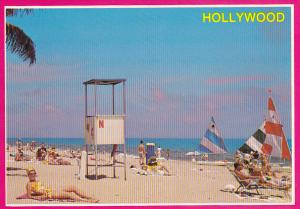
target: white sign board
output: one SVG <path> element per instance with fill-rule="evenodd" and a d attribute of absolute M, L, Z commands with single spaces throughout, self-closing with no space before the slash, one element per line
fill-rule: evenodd
<path fill-rule="evenodd" d="M 104 116 L 100 115 L 100 116 L 91 117 L 87 117 L 86 119 L 85 136 L 85 143 L 88 144 L 124 144 L 125 140 L 124 124 L 125 116 L 114 115 L 110 115 Z"/>

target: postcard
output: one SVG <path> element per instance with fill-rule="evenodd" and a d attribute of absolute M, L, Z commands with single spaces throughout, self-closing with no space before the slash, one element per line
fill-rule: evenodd
<path fill-rule="evenodd" d="M 295 105 L 296 98 L 295 33 L 300 29 L 295 27 L 297 5 L 291 4 L 233 4 L 221 5 L 185 4 L 147 5 L 143 4 L 69 5 L 38 4 L 18 5 L 12 3 L 4 5 L 4 48 L 3 95 L 5 110 L 3 150 L 5 154 L 3 192 L 6 206 L 58 206 L 175 206 L 186 207 L 214 206 L 222 208 L 226 205 L 248 208 L 259 205 L 267 208 L 277 204 L 283 207 L 296 208 L 296 163 L 297 143 L 295 122 L 297 109 Z"/>

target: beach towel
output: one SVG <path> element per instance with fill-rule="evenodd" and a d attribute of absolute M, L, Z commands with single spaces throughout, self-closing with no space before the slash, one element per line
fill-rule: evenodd
<path fill-rule="evenodd" d="M 24 194 L 17 197 L 15 198 L 18 199 L 30 199 L 32 198 L 28 197 L 27 193 Z"/>
<path fill-rule="evenodd" d="M 236 188 L 235 186 L 231 184 L 227 184 L 224 189 L 224 191 L 233 192 L 237 189 Z"/>
<path fill-rule="evenodd" d="M 31 199 L 39 201 L 53 201 L 68 202 L 75 202 L 74 200 L 70 199 L 43 199 L 39 200 L 31 198 L 27 195 L 27 193 L 24 194 L 17 197 L 15 198 L 19 200 L 24 199 Z"/>

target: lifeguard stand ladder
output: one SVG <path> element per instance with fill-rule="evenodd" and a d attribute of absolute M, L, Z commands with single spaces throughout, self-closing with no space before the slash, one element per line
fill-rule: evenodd
<path fill-rule="evenodd" d="M 88 153 L 88 149 L 89 145 L 94 145 L 95 157 L 95 172 L 96 180 L 98 177 L 98 160 L 97 145 L 119 144 L 123 144 L 124 160 L 124 178 L 126 181 L 126 154 L 125 131 L 126 103 L 125 92 L 125 85 L 126 79 L 92 79 L 84 82 L 85 94 L 85 118 L 84 135 L 86 148 L 86 152 Z M 97 85 L 112 85 L 112 115 L 97 115 Z M 123 83 L 123 111 L 122 115 L 115 115 L 115 85 Z M 88 111 L 87 96 L 88 85 L 94 86 L 94 115 L 88 115 Z M 88 175 L 88 154 L 87 153 L 86 165 L 86 175 Z M 115 178 L 115 166 L 113 162 L 113 174 Z"/>

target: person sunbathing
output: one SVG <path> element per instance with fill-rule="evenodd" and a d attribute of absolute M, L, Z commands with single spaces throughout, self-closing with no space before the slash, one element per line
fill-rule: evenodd
<path fill-rule="evenodd" d="M 36 143 L 37 142 L 33 141 L 30 143 L 30 150 L 31 152 L 35 152 Z"/>
<path fill-rule="evenodd" d="M 65 160 L 62 158 L 57 158 L 55 154 L 50 152 L 48 156 L 48 164 L 51 165 L 71 165 L 71 163 L 69 161 Z"/>
<path fill-rule="evenodd" d="M 38 148 L 38 149 L 36 153 L 36 158 L 38 161 L 42 161 L 45 160 L 46 155 L 44 154 L 41 148 Z"/>
<path fill-rule="evenodd" d="M 272 169 L 271 165 L 267 165 L 266 167 L 262 168 L 263 175 L 267 176 L 271 176 L 277 178 L 278 178 L 277 173 L 280 171 L 272 171 Z"/>
<path fill-rule="evenodd" d="M 158 163 L 156 157 L 152 157 L 148 160 L 148 164 L 146 165 L 142 165 L 142 170 L 143 170 L 156 173 L 164 175 L 170 175 L 170 173 L 166 166 L 162 165 L 163 164 Z"/>
<path fill-rule="evenodd" d="M 234 163 L 234 173 L 245 183 L 245 187 L 246 186 L 254 182 L 258 184 L 259 185 L 265 186 L 277 189 L 283 189 L 287 190 L 291 188 L 291 185 L 289 184 L 285 181 L 284 182 L 278 179 L 269 179 L 263 176 L 262 173 L 257 173 L 258 175 L 256 176 L 250 175 L 244 167 L 242 163 Z"/>
<path fill-rule="evenodd" d="M 266 155 L 262 155 L 261 158 L 262 167 L 261 169 L 264 176 L 272 176 L 276 178 L 277 178 L 277 175 L 278 171 L 272 171 L 272 167 L 269 163 L 268 159 Z"/>
<path fill-rule="evenodd" d="M 74 186 L 71 186 L 62 188 L 58 191 L 53 190 L 52 188 L 48 188 L 42 185 L 36 178 L 36 172 L 34 168 L 31 168 L 27 169 L 27 175 L 29 179 L 29 180 L 26 186 L 26 193 L 29 198 L 37 200 L 47 200 L 52 199 L 63 200 L 67 200 L 80 201 L 94 203 L 100 202 L 99 201 L 93 198 L 88 196 L 83 192 Z"/>
<path fill-rule="evenodd" d="M 262 176 L 262 169 L 258 166 L 258 162 L 257 160 L 253 160 L 249 166 L 249 174 L 252 176 Z"/>
<path fill-rule="evenodd" d="M 24 156 L 23 152 L 19 147 L 18 150 L 15 156 L 15 161 L 23 161 L 24 160 Z"/>

